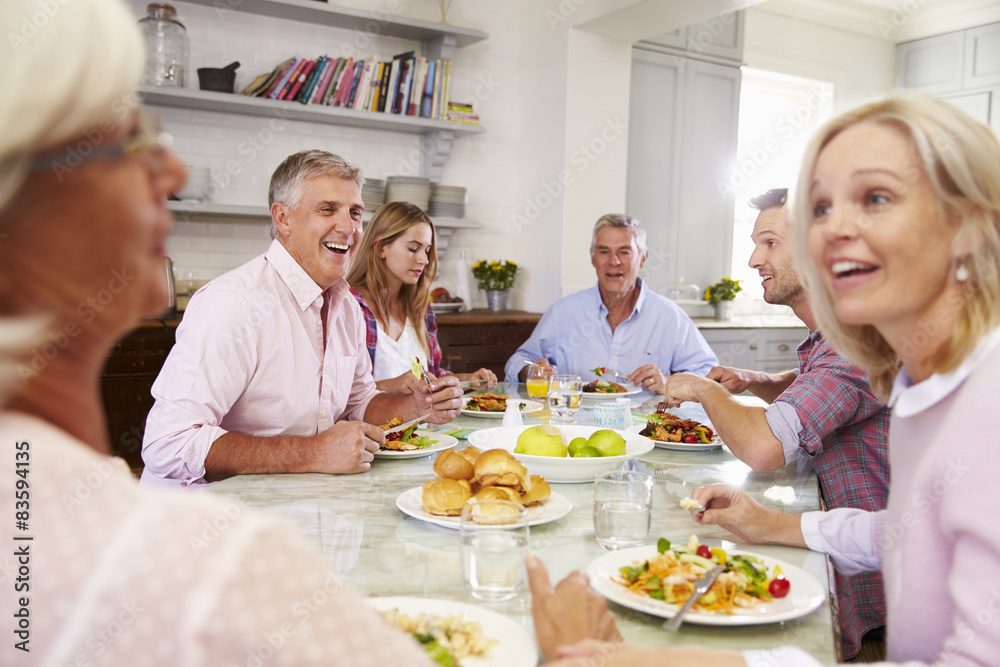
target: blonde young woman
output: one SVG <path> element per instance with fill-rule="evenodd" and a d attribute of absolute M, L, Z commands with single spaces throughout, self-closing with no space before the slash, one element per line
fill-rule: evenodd
<path fill-rule="evenodd" d="M 773 542 L 803 546 L 828 553 L 842 572 L 880 569 L 884 575 L 887 606 L 886 644 L 889 661 L 908 665 L 996 666 L 1000 650 L 1000 524 L 1000 487 L 995 480 L 1000 464 L 996 411 L 996 379 L 1000 374 L 1000 143 L 990 129 L 945 102 L 925 97 L 884 100 L 843 114 L 823 127 L 807 149 L 793 204 L 792 233 L 819 326 L 840 353 L 868 370 L 874 390 L 887 397 L 893 411 L 888 442 L 892 472 L 887 510 L 872 513 L 847 508 L 795 516 L 765 509 L 739 490 L 720 485 L 699 488 L 691 495 L 709 509 L 697 521 L 722 525 L 750 542 Z M 698 665 L 817 665 L 814 660 L 797 649 L 778 652 L 702 653 Z M 610 665 L 665 665 L 678 655 L 670 650 L 622 648 L 613 649 Z M 563 649 L 564 665 L 585 665 L 602 647 L 591 644 Z"/>
<path fill-rule="evenodd" d="M 372 359 L 373 373 L 378 388 L 393 394 L 412 394 L 414 377 L 410 371 L 410 357 L 418 357 L 431 375 L 451 374 L 441 366 L 442 354 L 437 339 L 437 324 L 430 302 L 430 286 L 437 274 L 436 232 L 430 218 L 417 206 L 404 202 L 392 202 L 380 207 L 367 226 L 347 278 L 351 290 L 363 311 L 367 327 L 367 348 Z M 492 383 L 497 381 L 493 371 L 482 368 L 471 374 L 456 374 L 459 380 L 482 380 Z"/>

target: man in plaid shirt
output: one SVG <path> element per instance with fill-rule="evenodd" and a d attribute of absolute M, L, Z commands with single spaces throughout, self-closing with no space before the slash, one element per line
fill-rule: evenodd
<path fill-rule="evenodd" d="M 761 274 L 765 302 L 789 306 L 810 329 L 809 337 L 798 347 L 799 370 L 775 374 L 716 366 L 704 378 L 686 373 L 671 375 L 662 391 L 671 402 L 694 401 L 701 403 L 716 430 L 733 454 L 758 471 L 775 470 L 795 460 L 811 464 L 819 479 L 821 494 L 827 508 L 851 507 L 872 511 L 886 509 L 889 478 L 887 447 L 889 409 L 871 393 L 865 372 L 837 354 L 816 328 L 807 293 L 794 269 L 787 237 L 786 189 L 771 190 L 750 202 L 760 211 L 751 236 L 756 247 L 748 263 Z M 885 607 L 881 575 L 877 572 L 845 576 L 835 573 L 844 659 L 857 655 L 863 634 L 885 625 Z M 766 408 L 744 406 L 732 396 L 747 390 L 769 403 Z"/>

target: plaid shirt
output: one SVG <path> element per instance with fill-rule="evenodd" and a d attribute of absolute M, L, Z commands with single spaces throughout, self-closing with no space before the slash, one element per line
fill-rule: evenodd
<path fill-rule="evenodd" d="M 872 394 L 864 371 L 838 355 L 819 332 L 815 331 L 797 348 L 800 374 L 775 402 L 785 402 L 794 408 L 801 425 L 799 436 L 800 456 L 810 459 L 819 479 L 821 494 L 828 508 L 850 507 L 872 511 L 885 509 L 888 495 L 889 463 L 887 447 L 890 409 Z M 853 657 L 858 652 L 862 635 L 867 631 L 885 625 L 885 603 L 881 573 L 869 572 L 850 576 L 835 573 L 844 658 Z"/>
<path fill-rule="evenodd" d="M 437 340 L 437 329 L 436 318 L 429 303 L 425 314 L 426 340 L 430 356 L 427 366 L 427 371 L 436 377 L 452 373 L 446 369 L 441 368 L 442 353 Z M 367 304 L 364 298 L 357 289 L 351 287 L 350 292 L 356 299 L 362 310 L 366 326 L 366 346 L 374 369 L 375 357 L 377 345 L 377 321 L 372 311 Z"/>

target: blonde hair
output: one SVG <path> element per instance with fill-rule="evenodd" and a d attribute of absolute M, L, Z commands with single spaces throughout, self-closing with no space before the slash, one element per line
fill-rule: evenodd
<path fill-rule="evenodd" d="M 872 325 L 847 325 L 837 320 L 831 296 L 820 278 L 819 268 L 808 259 L 807 236 L 813 217 L 810 199 L 811 181 L 820 152 L 843 130 L 863 122 L 882 124 L 901 131 L 909 137 L 939 201 L 939 224 L 958 224 L 957 244 L 972 250 L 952 267 L 961 263 L 969 271 L 969 279 L 958 284 L 963 299 L 958 320 L 948 341 L 931 357 L 938 373 L 953 370 L 970 354 L 980 339 L 1000 325 L 1000 143 L 990 129 L 948 103 L 922 95 L 888 98 L 850 111 L 828 122 L 809 143 L 804 158 L 791 210 L 790 223 L 799 271 L 809 290 L 813 312 L 822 331 L 839 353 L 868 370 L 872 388 L 880 396 L 887 397 L 901 365 L 898 354 Z M 928 334 L 914 331 L 913 337 Z"/>
<path fill-rule="evenodd" d="M 74 0 L 70 2 L 46 2 L 39 0 L 4 0 L 0 5 L 0 24 L 8 52 L 3 61 L 4 94 L 0 109 L 0 210 L 7 205 L 26 177 L 33 154 L 54 148 L 65 152 L 66 160 L 53 166 L 72 167 L 74 156 L 85 155 L 101 135 L 130 116 L 138 106 L 136 91 L 144 65 L 144 47 L 136 19 L 120 0 Z M 78 146 L 66 143 L 83 136 Z"/>
<path fill-rule="evenodd" d="M 407 230 L 422 223 L 429 224 L 432 234 L 432 239 L 427 266 L 415 285 L 402 284 L 398 297 L 404 305 L 406 315 L 417 331 L 418 338 L 426 353 L 431 353 L 427 348 L 425 318 L 430 298 L 430 288 L 437 271 L 436 229 L 428 215 L 417 206 L 406 202 L 390 202 L 379 208 L 368 224 L 346 279 L 353 288 L 365 288 L 371 296 L 369 306 L 378 320 L 387 326 L 390 306 L 394 296 L 389 293 L 386 265 L 380 254 L 381 249 L 394 241 Z"/>

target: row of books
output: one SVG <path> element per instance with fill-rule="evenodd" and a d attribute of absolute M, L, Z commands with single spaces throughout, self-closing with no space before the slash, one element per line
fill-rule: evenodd
<path fill-rule="evenodd" d="M 315 104 L 443 120 L 450 119 L 450 105 L 446 103 L 450 87 L 451 60 L 415 57 L 413 51 L 395 56 L 390 61 L 364 60 L 323 56 L 310 60 L 296 56 L 280 64 L 272 71 L 258 76 L 241 94 L 278 100 L 296 101 L 305 104 Z"/>

